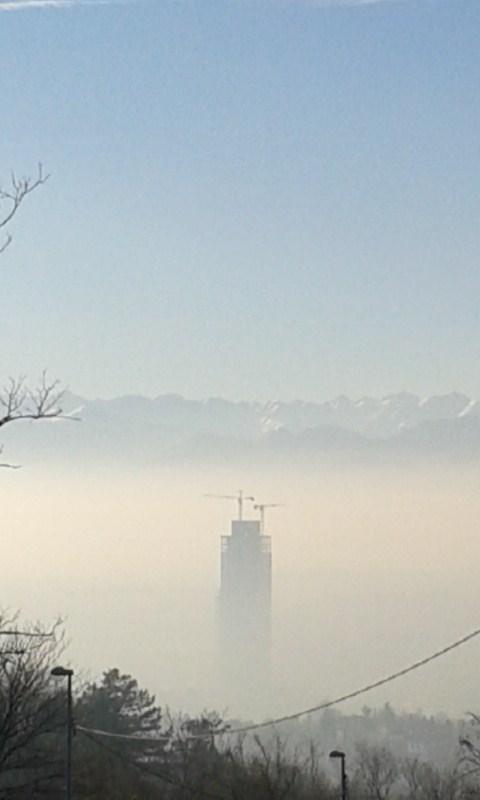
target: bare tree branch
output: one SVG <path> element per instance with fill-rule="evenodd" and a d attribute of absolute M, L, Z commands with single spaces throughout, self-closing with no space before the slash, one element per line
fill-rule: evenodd
<path fill-rule="evenodd" d="M 21 793 L 24 787 L 31 787 L 28 797 L 37 796 L 36 789 L 40 787 L 55 787 L 61 768 L 57 746 L 52 746 L 64 724 L 64 704 L 60 693 L 51 686 L 50 670 L 57 662 L 63 648 L 63 634 L 56 623 L 52 629 L 46 630 L 37 624 L 18 625 L 18 615 L 8 616 L 0 613 L 0 723 L 0 797 L 4 798 L 28 796 Z"/>
<path fill-rule="evenodd" d="M 23 420 L 41 420 L 64 419 L 79 422 L 79 418 L 74 416 L 70 413 L 63 413 L 61 403 L 65 391 L 60 389 L 58 381 L 48 381 L 46 371 L 44 371 L 37 386 L 32 389 L 27 385 L 25 377 L 10 378 L 5 386 L 0 391 L 0 428 L 10 423 Z M 0 468 L 13 469 L 19 469 L 21 465 L 4 462 L 0 462 Z M 0 445 L 0 455 L 3 449 Z"/>
<path fill-rule="evenodd" d="M 0 468 L 10 469 L 14 469 L 15 470 L 21 468 L 21 467 L 22 466 L 13 464 L 6 462 L 0 462 Z M 3 451 L 3 447 L 4 446 L 0 445 L 0 455 Z"/>
<path fill-rule="evenodd" d="M 23 375 L 18 378 L 11 378 L 0 392 L 0 427 L 12 422 L 22 420 L 34 420 L 58 418 L 79 421 L 79 418 L 63 413 L 61 406 L 64 390 L 59 389 L 59 381 L 48 382 L 45 370 L 37 386 L 30 390 Z"/>
<path fill-rule="evenodd" d="M 0 187 L 0 230 L 4 229 L 12 220 L 25 198 L 39 187 L 47 182 L 49 175 L 45 175 L 43 169 L 42 164 L 38 164 L 37 174 L 34 178 L 28 177 L 17 178 L 16 173 L 11 173 L 9 186 L 5 188 Z M 7 232 L 3 241 L 0 245 L 0 255 L 5 251 L 12 241 L 12 236 Z"/>
<path fill-rule="evenodd" d="M 31 388 L 27 385 L 25 377 L 11 378 L 0 392 L 0 427 L 17 420 L 33 420 L 59 418 L 66 418 L 73 419 L 72 415 L 64 415 L 61 408 L 61 402 L 63 393 L 59 388 L 58 381 L 48 382 L 45 371 L 36 387 Z M 8 186 L 0 186 L 0 256 L 13 240 L 6 228 L 15 216 L 26 197 L 48 181 L 49 175 L 45 174 L 41 162 L 35 177 L 19 177 L 12 171 Z M 0 469 L 19 469 L 20 465 L 7 462 L 0 462 Z M 0 445 L 0 455 L 3 450 Z"/>

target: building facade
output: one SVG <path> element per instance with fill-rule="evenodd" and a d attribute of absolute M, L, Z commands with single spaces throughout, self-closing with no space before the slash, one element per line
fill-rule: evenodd
<path fill-rule="evenodd" d="M 270 681 L 272 565 L 271 548 L 271 538 L 263 534 L 260 521 L 239 519 L 231 522 L 231 534 L 221 537 L 221 579 L 218 604 L 219 642 L 219 664 L 222 675 L 225 696 L 238 696 L 247 692 L 263 691 Z"/>

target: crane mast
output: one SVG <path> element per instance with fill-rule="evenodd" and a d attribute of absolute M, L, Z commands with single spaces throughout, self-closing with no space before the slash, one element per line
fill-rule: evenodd
<path fill-rule="evenodd" d="M 256 500 L 253 496 L 245 496 L 243 490 L 239 489 L 237 494 L 234 495 L 206 494 L 205 497 L 220 499 L 224 499 L 233 500 L 237 502 L 238 506 L 238 521 L 243 521 L 243 516 L 244 504 L 246 501 L 253 502 Z"/>
<path fill-rule="evenodd" d="M 254 510 L 259 511 L 260 517 L 260 532 L 262 536 L 265 534 L 265 515 L 266 509 L 270 508 L 274 508 L 283 507 L 284 504 L 276 503 L 268 503 L 262 504 L 258 503 L 253 506 Z"/>

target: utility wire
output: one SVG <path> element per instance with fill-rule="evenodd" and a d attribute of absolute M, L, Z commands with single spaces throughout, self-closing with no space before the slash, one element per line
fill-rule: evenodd
<path fill-rule="evenodd" d="M 222 796 L 204 789 L 199 790 L 197 787 L 193 787 L 183 781 L 176 779 L 167 773 L 156 769 L 153 769 L 144 764 L 140 765 L 131 759 L 126 757 L 124 752 L 120 753 L 114 748 L 90 735 L 88 730 L 76 725 L 76 730 L 80 731 L 86 738 L 105 750 L 118 759 L 127 764 L 133 769 L 140 773 L 160 780 L 172 786 L 180 788 L 195 797 L 202 796 L 208 800 L 225 800 Z M 125 739 L 130 737 L 121 737 Z"/>
<path fill-rule="evenodd" d="M 294 720 L 329 708 L 360 696 L 373 690 L 396 680 L 438 659 L 469 642 L 480 635 L 480 627 L 465 636 L 428 656 L 412 664 L 385 677 L 351 692 L 307 709 L 268 721 L 230 729 L 221 729 L 218 733 L 238 734 L 248 732 Z"/>
<path fill-rule="evenodd" d="M 76 724 L 74 729 L 86 735 L 88 734 L 100 737 L 106 737 L 111 739 L 115 739 L 135 741 L 142 743 L 147 743 L 154 744 L 158 742 L 161 743 L 165 742 L 166 743 L 171 741 L 171 737 L 165 736 L 156 737 L 152 736 L 149 737 L 145 736 L 132 735 L 116 733 L 102 730 L 89 728 Z"/>
<path fill-rule="evenodd" d="M 104 742 L 97 739 L 80 726 L 75 729 L 78 730 L 89 740 L 112 755 L 128 765 L 140 774 L 155 778 L 171 786 L 179 788 L 195 797 L 200 794 L 206 800 L 224 800 L 225 796 L 211 791 L 194 787 L 183 781 L 181 781 L 162 771 L 150 768 L 146 764 L 141 765 L 126 756 Z M 480 767 L 476 766 L 465 772 L 460 772 L 453 777 L 453 784 L 457 784 L 479 773 Z"/>
<path fill-rule="evenodd" d="M 387 676 L 353 691 L 309 708 L 266 721 L 233 728 L 226 726 L 217 730 L 212 730 L 202 734 L 193 734 L 187 737 L 186 740 L 204 739 L 224 735 L 243 734 L 295 720 L 322 711 L 360 696 L 392 682 L 446 655 L 456 649 L 461 647 L 480 635 L 480 627 L 443 648 L 424 658 Z M 151 744 L 156 741 L 164 741 L 165 737 L 157 738 L 140 737 L 133 735 L 117 734 L 102 730 L 94 730 L 78 726 L 78 729 L 85 733 L 92 733 L 98 736 L 143 742 L 147 742 Z"/>

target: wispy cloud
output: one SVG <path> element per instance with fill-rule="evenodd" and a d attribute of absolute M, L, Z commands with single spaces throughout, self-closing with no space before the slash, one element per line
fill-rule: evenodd
<path fill-rule="evenodd" d="M 76 6 L 97 5 L 109 5 L 117 0 L 0 0 L 0 12 L 9 12 L 37 8 L 64 8 Z"/>
<path fill-rule="evenodd" d="M 272 4 L 282 5 L 305 6 L 320 8 L 360 7 L 364 7 L 376 5 L 397 5 L 410 3 L 412 5 L 427 4 L 428 1 L 433 5 L 440 0 L 267 0 Z"/>
<path fill-rule="evenodd" d="M 0 12 L 5 11 L 17 11 L 36 8 L 65 8 L 78 6 L 122 4 L 126 2 L 132 2 L 132 0 L 0 0 Z M 409 0 L 269 0 L 269 2 L 278 2 L 283 5 L 289 4 L 308 5 L 315 7 L 339 7 L 346 6 L 355 7 L 375 5 L 380 4 L 409 2 Z M 423 2 L 423 0 L 410 0 L 410 2 Z"/>
<path fill-rule="evenodd" d="M 369 6 L 376 5 L 397 4 L 411 2 L 412 4 L 415 2 L 419 3 L 425 0 L 285 0 L 291 4 L 308 5 L 318 7 L 343 7 L 347 6 L 352 7 Z"/>

